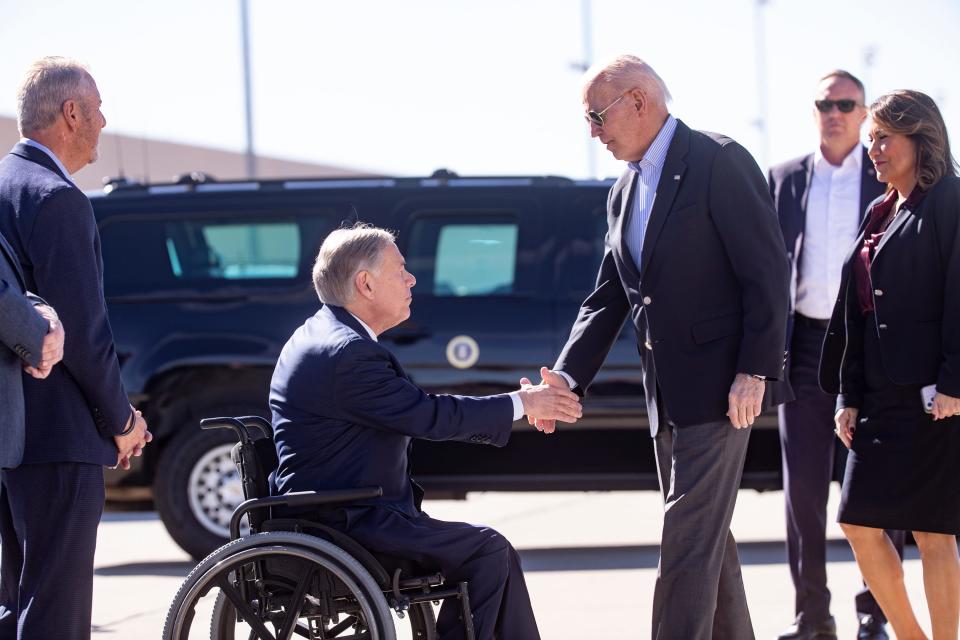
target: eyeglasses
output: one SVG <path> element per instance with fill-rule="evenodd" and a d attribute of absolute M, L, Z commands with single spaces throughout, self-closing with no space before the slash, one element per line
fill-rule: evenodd
<path fill-rule="evenodd" d="M 589 122 L 595 124 L 600 127 L 603 127 L 605 123 L 603 116 L 603 114 L 620 101 L 626 95 L 622 93 L 619 97 L 602 110 L 598 112 L 590 110 L 585 116 L 585 119 Z"/>
<path fill-rule="evenodd" d="M 833 100 L 825 99 L 823 100 L 816 100 L 815 103 L 816 108 L 822 113 L 829 113 L 833 108 L 835 104 L 841 113 L 850 113 L 857 107 L 861 105 L 854 100 L 849 99 Z"/>

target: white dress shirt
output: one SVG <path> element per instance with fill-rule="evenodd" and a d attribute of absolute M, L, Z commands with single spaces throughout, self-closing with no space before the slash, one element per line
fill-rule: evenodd
<path fill-rule="evenodd" d="M 513 420 L 516 421 L 523 417 L 524 413 L 523 404 L 518 391 L 514 391 L 507 394 L 510 398 L 513 405 Z M 351 313 L 351 316 L 355 318 L 360 325 L 367 331 L 367 332 L 373 341 L 378 342 L 377 336 L 369 326 L 365 322 L 355 315 Z"/>
<path fill-rule="evenodd" d="M 842 263 L 856 237 L 860 222 L 860 200 L 862 153 L 859 143 L 843 160 L 840 166 L 835 166 L 825 159 L 818 148 L 813 159 L 814 163 L 806 209 L 806 219 L 798 270 L 795 308 L 797 313 L 815 319 L 829 319 L 839 291 Z"/>

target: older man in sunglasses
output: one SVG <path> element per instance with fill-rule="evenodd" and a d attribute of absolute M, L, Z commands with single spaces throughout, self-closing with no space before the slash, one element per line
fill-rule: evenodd
<path fill-rule="evenodd" d="M 841 265 L 856 236 L 867 205 L 884 191 L 860 140 L 860 128 L 866 117 L 864 85 L 846 70 L 832 70 L 819 80 L 811 107 L 819 136 L 817 151 L 772 167 L 768 180 L 793 270 L 787 340 L 790 356 L 785 373 L 797 398 L 779 407 L 786 513 L 788 558 L 795 590 L 795 621 L 777 640 L 836 640 L 836 625 L 830 611 L 831 596 L 826 579 L 826 509 L 830 483 L 836 468 L 842 468 L 847 453 L 834 434 L 835 396 L 823 392 L 818 385 L 818 367 L 827 324 L 839 292 Z M 866 587 L 855 598 L 860 640 L 886 640 L 885 616 Z M 888 532 L 902 555 L 904 532 Z"/>
<path fill-rule="evenodd" d="M 586 392 L 627 318 L 635 325 L 650 425 L 665 504 L 660 563 L 654 595 L 652 638 L 659 640 L 747 640 L 754 637 L 742 581 L 736 545 L 729 529 L 740 480 L 751 426 L 763 408 L 779 402 L 785 391 L 776 381 L 782 377 L 789 268 L 764 176 L 749 152 L 726 136 L 693 130 L 669 114 L 667 86 L 648 64 L 633 56 L 622 56 L 590 73 L 582 95 L 590 132 L 616 157 L 629 165 L 608 196 L 606 249 L 594 292 L 584 301 L 568 340 L 546 382 Z"/>

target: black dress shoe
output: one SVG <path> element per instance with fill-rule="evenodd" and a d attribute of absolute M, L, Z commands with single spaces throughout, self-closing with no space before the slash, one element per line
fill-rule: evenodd
<path fill-rule="evenodd" d="M 890 640 L 884 623 L 870 615 L 866 615 L 861 618 L 858 630 L 857 640 Z"/>
<path fill-rule="evenodd" d="M 837 640 L 835 619 L 831 617 L 826 620 L 813 623 L 799 618 L 789 627 L 777 637 L 777 640 Z"/>

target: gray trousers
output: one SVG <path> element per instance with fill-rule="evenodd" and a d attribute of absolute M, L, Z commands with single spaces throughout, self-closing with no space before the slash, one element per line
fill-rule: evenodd
<path fill-rule="evenodd" d="M 742 474 L 750 429 L 737 430 L 726 420 L 676 428 L 669 420 L 663 420 L 654 441 L 660 484 L 665 503 L 660 559 L 654 596 L 652 638 L 658 640 L 751 640 L 755 638 L 748 609 L 735 540 L 729 529 Z"/>

